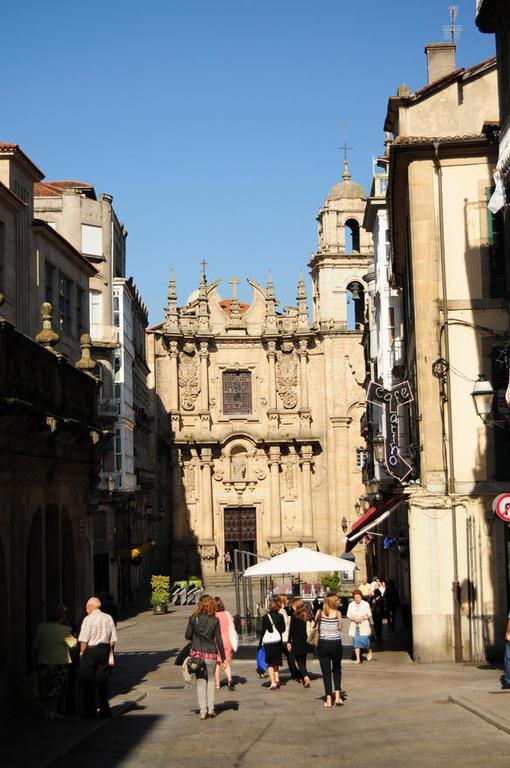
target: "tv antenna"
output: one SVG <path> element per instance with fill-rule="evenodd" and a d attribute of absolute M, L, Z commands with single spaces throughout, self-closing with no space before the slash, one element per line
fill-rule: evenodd
<path fill-rule="evenodd" d="M 458 14 L 458 6 L 450 5 L 449 10 L 450 21 L 449 25 L 444 25 L 443 28 L 445 39 L 449 39 L 452 44 L 456 45 L 456 39 L 460 34 L 462 27 L 463 26 L 455 24 L 456 19 Z"/>

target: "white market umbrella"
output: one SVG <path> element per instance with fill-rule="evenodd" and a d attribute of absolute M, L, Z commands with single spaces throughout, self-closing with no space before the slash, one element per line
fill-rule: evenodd
<path fill-rule="evenodd" d="M 292 574 L 326 572 L 344 571 L 353 572 L 356 567 L 354 562 L 302 547 L 297 547 L 282 554 L 257 563 L 245 570 L 243 576 L 252 577 L 279 574 Z"/>

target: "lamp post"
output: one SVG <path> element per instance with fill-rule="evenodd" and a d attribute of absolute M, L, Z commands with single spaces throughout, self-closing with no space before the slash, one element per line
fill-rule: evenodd
<path fill-rule="evenodd" d="M 485 424 L 489 423 L 492 410 L 492 406 L 494 395 L 494 390 L 490 381 L 486 379 L 485 374 L 479 374 L 478 380 L 475 382 L 473 390 L 471 393 L 477 414 Z"/>
<path fill-rule="evenodd" d="M 341 526 L 343 533 L 346 533 L 348 529 L 348 523 L 346 518 L 344 515 L 341 520 Z"/>
<path fill-rule="evenodd" d="M 112 496 L 114 491 L 116 487 L 116 483 L 115 478 L 111 475 L 109 475 L 107 479 L 107 489 L 110 496 Z"/>

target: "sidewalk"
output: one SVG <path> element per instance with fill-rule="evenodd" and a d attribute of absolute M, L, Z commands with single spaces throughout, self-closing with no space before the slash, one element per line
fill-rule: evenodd
<path fill-rule="evenodd" d="M 363 732 L 363 739 L 369 751 L 361 766 L 376 760 L 379 768 L 386 765 L 407 767 L 413 750 L 429 757 L 426 763 L 413 756 L 413 768 L 423 765 L 504 766 L 510 742 L 510 691 L 499 691 L 499 670 L 479 665 L 414 665 L 405 652 L 392 650 L 375 651 L 373 662 L 355 666 L 350 660 L 350 652 L 345 650 L 342 687 L 347 691 L 347 703 L 338 714 L 322 709 L 322 684 L 318 662 L 311 661 L 312 687 L 308 692 L 286 679 L 284 670 L 282 691 L 275 694 L 266 690 L 255 675 L 255 647 L 248 652 L 253 658 L 239 659 L 234 662 L 235 694 L 222 688 L 217 697 L 218 719 L 201 725 L 215 741 L 210 754 L 190 756 L 200 737 L 195 711 L 196 692 L 184 688 L 181 670 L 172 661 L 184 643 L 184 630 L 191 607 L 177 607 L 169 614 L 157 617 L 146 611 L 119 624 L 119 639 L 115 670 L 111 680 L 112 702 L 116 720 L 91 722 L 76 716 L 48 723 L 35 714 L 14 718 L 8 725 L 9 738 L 3 740 L 1 765 L 7 768 L 44 768 L 68 765 L 127 766 L 144 764 L 200 768 L 222 759 L 223 768 L 274 765 L 263 757 L 278 744 L 276 758 L 289 760 L 295 768 L 309 765 L 311 753 L 298 748 L 301 742 L 310 746 L 319 738 L 327 756 L 337 755 L 337 749 L 348 749 L 348 741 L 360 737 L 360 722 L 371 721 L 370 733 Z M 341 717 L 344 727 L 328 729 L 328 717 Z M 493 759 L 487 762 L 487 751 L 492 744 L 500 745 Z M 460 759 L 464 748 L 473 762 Z M 331 765 L 327 759 L 320 762 L 321 768 Z M 226 758 L 224 742 L 228 742 L 229 752 Z M 442 744 L 441 731 L 449 746 Z M 168 740 L 171 736 L 171 761 Z M 285 746 L 285 757 L 279 750 Z"/>

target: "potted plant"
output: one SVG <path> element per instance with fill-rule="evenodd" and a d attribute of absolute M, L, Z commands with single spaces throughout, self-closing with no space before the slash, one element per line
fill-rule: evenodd
<path fill-rule="evenodd" d="M 170 583 L 169 576 L 159 575 L 153 575 L 151 578 L 151 585 L 152 589 L 151 602 L 154 614 L 165 614 L 168 612 L 169 590 Z"/>
<path fill-rule="evenodd" d="M 321 579 L 321 583 L 325 591 L 330 592 L 338 593 L 340 588 L 340 579 L 338 571 L 330 574 L 324 575 Z"/>

